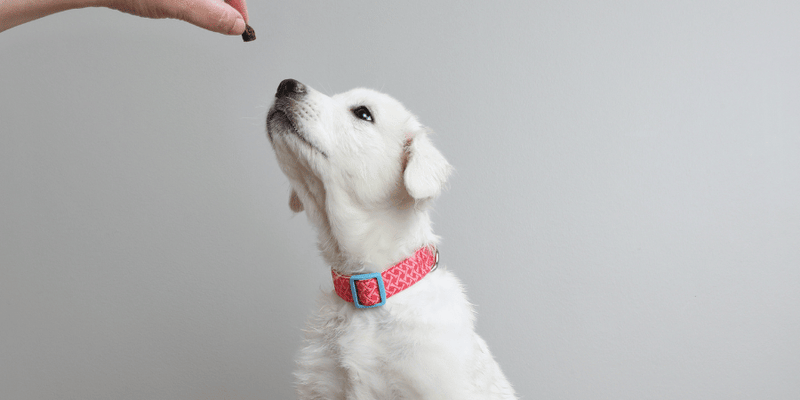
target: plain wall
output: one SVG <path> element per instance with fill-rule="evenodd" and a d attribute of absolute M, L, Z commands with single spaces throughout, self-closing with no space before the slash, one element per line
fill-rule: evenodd
<path fill-rule="evenodd" d="M 0 399 L 293 399 L 291 372 L 303 325 L 321 290 L 330 290 L 329 274 L 315 247 L 315 236 L 303 214 L 293 217 L 288 207 L 289 188 L 265 136 L 264 117 L 279 81 L 292 77 L 331 95 L 361 85 L 394 95 L 435 131 L 434 141 L 457 170 L 433 213 L 443 261 L 462 279 L 478 311 L 477 327 L 523 399 L 799 399 L 800 366 L 800 2 L 749 2 L 443 2 L 250 1 L 250 17 L 259 39 L 252 43 L 211 33 L 179 21 L 141 19 L 104 8 L 68 11 L 0 33 Z"/>

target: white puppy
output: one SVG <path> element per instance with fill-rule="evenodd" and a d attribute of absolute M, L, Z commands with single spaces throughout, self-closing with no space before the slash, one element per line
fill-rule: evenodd
<path fill-rule="evenodd" d="M 359 88 L 330 98 L 294 80 L 286 79 L 279 85 L 274 103 L 267 116 L 267 131 L 280 166 L 291 182 L 290 208 L 297 213 L 304 210 L 318 232 L 319 248 L 332 269 L 335 290 L 323 296 L 321 306 L 307 330 L 307 345 L 300 353 L 296 375 L 300 399 L 516 399 L 514 392 L 483 341 L 474 331 L 473 310 L 453 273 L 438 266 L 437 240 L 427 210 L 431 199 L 438 196 L 452 168 L 433 146 L 424 127 L 398 101 L 374 91 Z"/>

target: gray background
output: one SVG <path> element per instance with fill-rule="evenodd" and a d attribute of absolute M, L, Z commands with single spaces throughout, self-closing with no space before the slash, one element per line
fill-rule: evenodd
<path fill-rule="evenodd" d="M 478 311 L 477 326 L 523 399 L 800 399 L 800 84 L 800 4 L 796 2 L 462 2 L 250 2 L 250 15 L 259 40 L 247 44 L 176 21 L 144 20 L 106 9 L 70 11 L 5 31 L 0 41 L 0 399 L 292 399 L 291 370 L 302 327 L 318 292 L 332 287 L 304 215 L 293 217 L 288 207 L 289 188 L 264 135 L 264 117 L 278 82 L 290 76 L 330 94 L 365 85 L 393 94 L 437 132 L 434 141 L 457 169 L 434 214 L 444 262 L 462 278 Z"/>

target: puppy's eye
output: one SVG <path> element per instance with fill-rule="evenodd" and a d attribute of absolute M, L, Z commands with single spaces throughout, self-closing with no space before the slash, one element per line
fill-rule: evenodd
<path fill-rule="evenodd" d="M 353 109 L 352 110 L 353 113 L 356 117 L 366 121 L 373 122 L 373 118 L 368 108 L 364 106 L 360 106 Z"/>

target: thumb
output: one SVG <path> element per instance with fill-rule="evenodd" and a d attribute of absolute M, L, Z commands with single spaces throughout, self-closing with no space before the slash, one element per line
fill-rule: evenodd
<path fill-rule="evenodd" d="M 243 33 L 245 29 L 245 19 L 242 14 L 230 5 L 217 0 L 195 0 L 186 2 L 185 8 L 176 14 L 178 18 L 195 25 L 208 30 L 224 34 L 233 35 L 239 35 Z"/>

